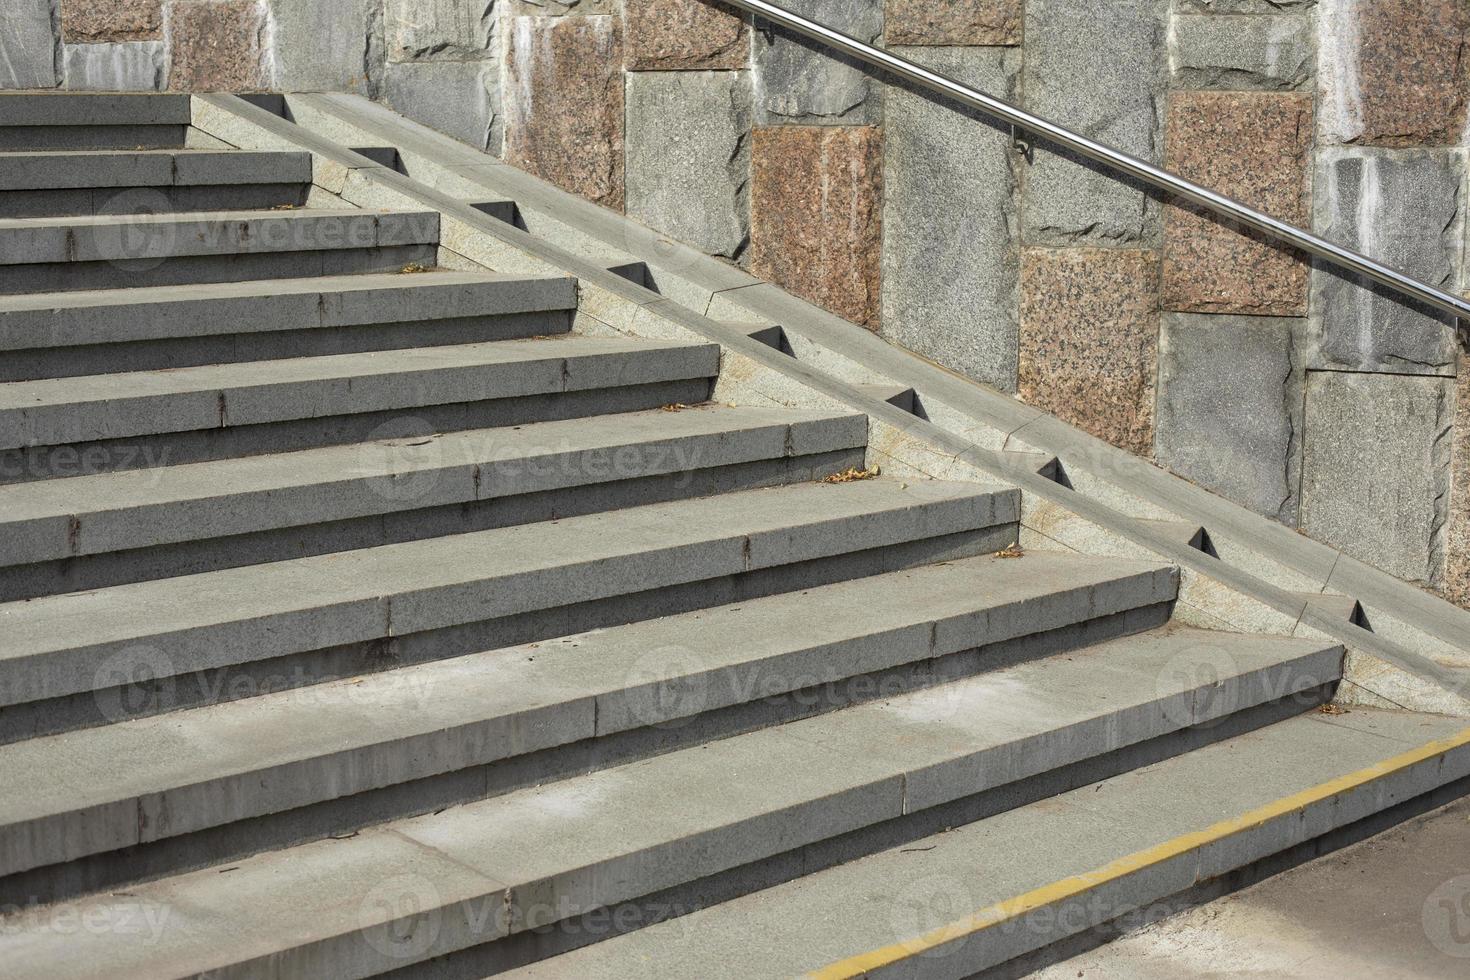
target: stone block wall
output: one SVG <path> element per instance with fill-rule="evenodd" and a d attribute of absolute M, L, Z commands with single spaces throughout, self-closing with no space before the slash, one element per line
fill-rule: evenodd
<path fill-rule="evenodd" d="M 354 90 L 771 280 L 938 363 L 1020 398 L 1259 512 L 1470 607 L 1470 378 L 1464 336 L 1441 318 L 1047 146 L 1022 154 L 1006 130 L 699 0 L 8 0 L 0 12 L 0 87 Z M 792 8 L 899 53 L 1448 288 L 1466 289 L 1470 7 L 1456 0 L 785 0 Z"/>

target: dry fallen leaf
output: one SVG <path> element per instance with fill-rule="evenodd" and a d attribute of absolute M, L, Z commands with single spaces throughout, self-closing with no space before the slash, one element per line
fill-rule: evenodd
<path fill-rule="evenodd" d="M 880 468 L 876 465 L 869 469 L 860 469 L 853 467 L 839 473 L 833 474 L 823 478 L 822 482 L 829 484 L 840 484 L 872 479 L 880 476 Z"/>
<path fill-rule="evenodd" d="M 417 262 L 411 262 L 400 269 L 400 274 L 412 274 L 425 273 L 430 271 L 429 267 Z"/>
<path fill-rule="evenodd" d="M 1331 703 L 1327 703 L 1322 705 L 1317 709 L 1318 713 L 1325 715 L 1343 715 L 1349 713 L 1345 708 Z"/>
<path fill-rule="evenodd" d="M 1024 557 L 1024 553 L 1018 542 L 996 553 L 994 557 L 1002 559 L 1012 559 Z"/>

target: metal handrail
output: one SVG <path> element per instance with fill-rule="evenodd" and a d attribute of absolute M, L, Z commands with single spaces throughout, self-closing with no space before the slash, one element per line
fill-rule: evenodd
<path fill-rule="evenodd" d="M 996 117 L 1013 127 L 1115 168 L 1144 183 L 1170 193 L 1377 282 L 1421 302 L 1470 321 L 1470 301 L 1430 285 L 1361 254 L 1342 247 L 1126 153 L 1093 140 L 878 47 L 866 43 L 763 0 L 715 0 L 812 39 L 867 64 Z"/>

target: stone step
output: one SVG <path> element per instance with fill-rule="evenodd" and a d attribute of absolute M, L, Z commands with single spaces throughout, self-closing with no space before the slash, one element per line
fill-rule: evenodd
<path fill-rule="evenodd" d="M 437 212 L 306 209 L 286 211 L 241 211 L 0 219 L 0 294 L 14 294 L 177 285 L 194 282 L 307 277 L 398 270 L 411 264 L 435 265 L 440 224 Z"/>
<path fill-rule="evenodd" d="M 0 450 L 25 450 L 0 455 L 0 477 L 15 483 L 29 478 L 75 475 L 80 461 L 89 473 L 285 451 L 317 445 L 347 443 L 630 410 L 655 407 L 670 394 L 689 393 L 702 402 L 718 369 L 719 349 L 713 345 L 563 335 L 554 337 L 229 364 L 0 384 Z M 108 465 L 126 449 L 135 453 L 128 467 Z M 581 395 L 563 409 L 559 400 Z"/>
<path fill-rule="evenodd" d="M 313 679 L 372 668 L 362 645 L 392 643 L 389 658 L 377 652 L 379 666 L 454 655 L 456 642 L 472 644 L 462 653 L 564 634 L 597 625 L 598 601 L 632 597 L 633 606 L 614 609 L 624 622 L 732 601 L 754 594 L 744 583 L 758 580 L 768 595 L 793 582 L 814 584 L 998 550 L 1013 536 L 1020 505 L 1017 491 L 968 484 L 873 480 L 833 485 L 813 483 L 670 502 L 557 520 L 0 604 L 0 707 L 83 695 L 74 705 L 40 705 L 34 723 L 50 723 L 72 709 L 106 716 L 108 695 L 134 678 L 139 657 L 159 679 L 254 663 L 268 679 L 296 675 L 281 658 L 321 652 Z M 591 609 L 590 626 L 564 628 L 586 612 Z M 29 724 L 18 711 L 5 719 L 8 724 Z M 466 627 L 447 639 L 442 631 Z"/>
<path fill-rule="evenodd" d="M 190 96 L 183 94 L 127 94 L 25 93 L 7 94 L 0 101 L 0 151 L 25 151 L 182 148 L 191 118 Z"/>
<path fill-rule="evenodd" d="M 144 935 L 57 935 L 56 930 L 23 926 L 0 939 L 0 949 L 15 977 L 52 976 L 57 962 L 124 976 L 184 976 L 198 973 L 369 976 L 742 869 L 864 830 L 1169 734 L 1338 676 L 1342 649 L 1306 641 L 1166 629 L 771 728 L 368 830 L 346 839 L 326 839 L 233 862 L 227 875 L 214 867 L 128 888 L 125 895 L 81 899 L 75 906 L 81 916 L 114 922 L 123 908 L 168 909 L 155 931 Z M 1087 835 L 1036 837 L 1055 853 L 1078 854 Z M 638 968 L 623 976 L 745 976 L 725 970 L 657 975 Z M 851 910 L 842 917 L 861 924 L 870 916 Z M 1236 668 L 1223 674 L 1216 669 L 1226 657 Z"/>
<path fill-rule="evenodd" d="M 965 977 L 987 970 L 1319 837 L 1470 774 L 1470 734 L 1461 718 L 1355 709 L 1343 716 L 1303 715 L 1102 782 L 555 957 L 499 977 L 536 980 L 735 976 L 757 980 L 793 977 Z M 436 929 L 432 921 L 413 935 Z"/>
<path fill-rule="evenodd" d="M 659 411 L 448 433 L 426 433 L 375 442 L 0 487 L 0 602 L 503 526 L 704 494 L 817 479 L 863 463 L 868 420 L 857 414 L 709 405 L 672 412 Z"/>
<path fill-rule="evenodd" d="M 569 277 L 533 277 L 437 270 L 424 274 L 394 273 L 0 296 L 0 381 L 20 381 L 388 349 L 523 338 L 569 332 L 576 306 L 576 282 Z"/>
<path fill-rule="evenodd" d="M 17 152 L 0 153 L 0 218 L 27 218 L 45 216 L 155 213 L 284 208 L 303 205 L 313 176 L 310 154 L 284 151 L 204 150 L 164 150 Z"/>
<path fill-rule="evenodd" d="M 425 812 L 443 806 L 426 778 L 594 740 L 656 726 L 666 733 L 734 706 L 865 677 L 873 681 L 867 698 L 902 690 L 894 670 L 978 650 L 967 671 L 996 665 L 1002 644 L 1173 601 L 1178 579 L 1172 567 L 1037 553 L 1022 563 L 981 556 L 387 672 L 8 746 L 0 750 L 0 781 L 10 789 L 0 808 L 0 876 L 408 783 L 418 787 L 397 805 Z M 236 857 L 182 846 L 173 865 Z M 262 847 L 269 829 L 258 824 L 239 837 Z M 358 801 L 353 811 L 381 815 L 383 807 Z M 148 766 L 119 765 L 127 759 L 156 760 Z"/>

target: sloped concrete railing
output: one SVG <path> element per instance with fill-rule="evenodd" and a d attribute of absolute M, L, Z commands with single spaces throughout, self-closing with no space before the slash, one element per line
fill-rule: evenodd
<path fill-rule="evenodd" d="M 733 7 L 823 44 L 850 57 L 997 118 L 1018 132 L 1038 137 L 1117 170 L 1145 184 L 1188 201 L 1385 286 L 1399 294 L 1470 321 L 1470 302 L 1288 223 L 1279 220 L 1147 162 L 1030 113 L 888 51 L 869 44 L 763 0 L 707 0 L 717 6 Z"/>

